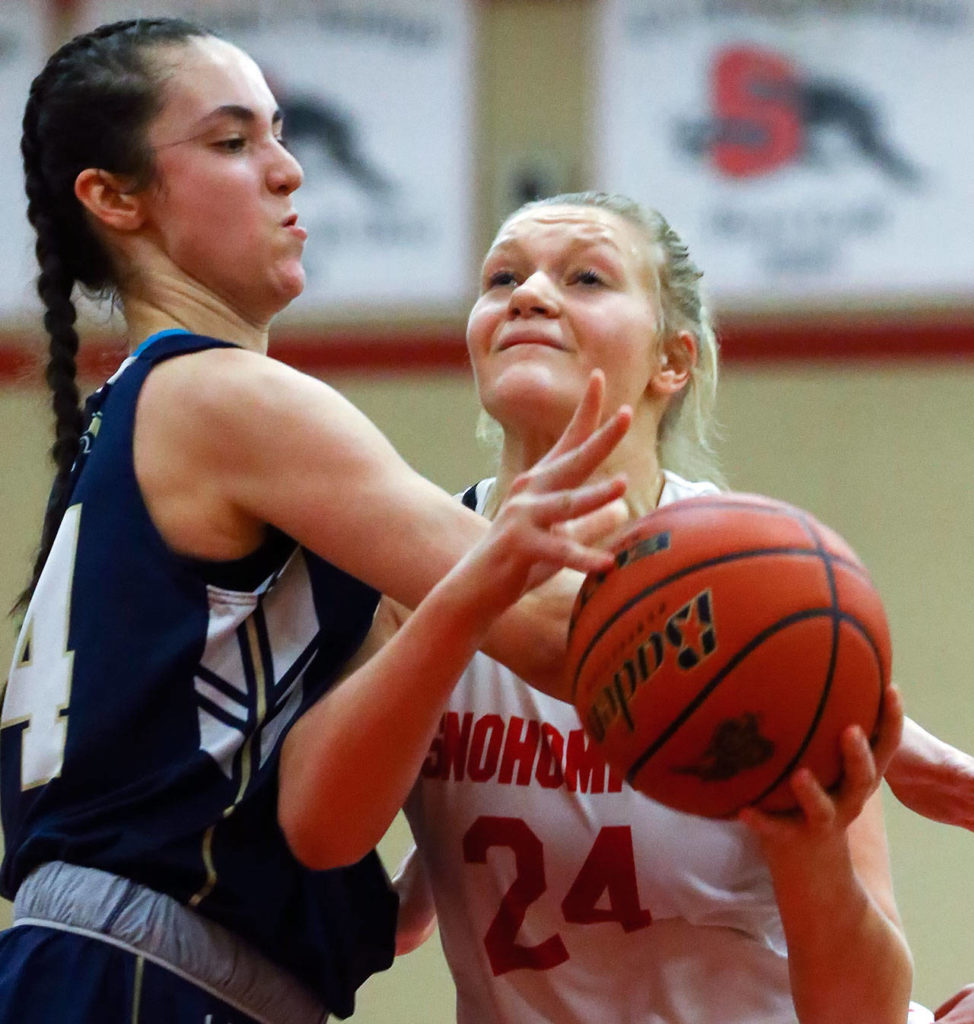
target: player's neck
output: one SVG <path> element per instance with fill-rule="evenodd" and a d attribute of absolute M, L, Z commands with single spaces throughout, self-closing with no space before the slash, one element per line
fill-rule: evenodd
<path fill-rule="evenodd" d="M 125 296 L 123 303 L 123 311 L 128 331 L 130 345 L 133 349 L 145 339 L 158 331 L 179 328 L 198 334 L 229 341 L 257 352 L 266 353 L 268 344 L 268 326 L 251 324 L 216 300 L 204 294 L 189 295 L 176 291 L 148 298 L 140 296 Z"/>

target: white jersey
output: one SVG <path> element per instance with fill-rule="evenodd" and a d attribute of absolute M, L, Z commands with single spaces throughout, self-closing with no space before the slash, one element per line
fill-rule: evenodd
<path fill-rule="evenodd" d="M 675 812 L 634 791 L 607 768 L 584 733 L 574 708 L 532 689 L 499 663 L 478 653 L 455 688 L 406 811 L 434 891 L 442 943 L 457 989 L 457 1018 L 460 1024 L 517 1024 L 590 1022 L 655 1024 L 795 1024 L 789 985 L 785 942 L 769 873 L 753 836 L 738 823 L 702 819 Z M 690 483 L 668 472 L 660 504 L 717 490 L 710 484 Z M 481 512 L 490 480 L 477 485 L 478 508 Z"/>

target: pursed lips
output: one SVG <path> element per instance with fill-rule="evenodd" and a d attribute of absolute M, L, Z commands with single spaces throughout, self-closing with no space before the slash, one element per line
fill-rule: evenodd
<path fill-rule="evenodd" d="M 298 224 L 298 216 L 296 212 L 292 212 L 282 223 L 282 227 L 289 231 L 303 241 L 307 238 L 307 230 Z"/>

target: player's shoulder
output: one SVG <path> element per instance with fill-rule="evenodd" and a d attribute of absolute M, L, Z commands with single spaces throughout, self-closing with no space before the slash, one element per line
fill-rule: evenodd
<path fill-rule="evenodd" d="M 209 424 L 215 434 L 224 426 L 242 421 L 256 427 L 275 417 L 288 413 L 300 415 L 302 410 L 328 399 L 333 392 L 322 382 L 272 357 L 240 347 L 210 347 L 161 361 L 154 367 L 143 388 L 140 416 L 152 415 L 152 410 L 167 419 L 175 417 L 187 424 Z"/>
<path fill-rule="evenodd" d="M 265 354 L 238 346 L 212 346 L 160 361 L 153 369 L 152 377 L 158 381 L 167 377 L 184 385 L 192 385 L 187 390 L 204 397 L 232 394 L 237 391 L 251 391 L 272 382 L 305 377 L 300 372 Z"/>

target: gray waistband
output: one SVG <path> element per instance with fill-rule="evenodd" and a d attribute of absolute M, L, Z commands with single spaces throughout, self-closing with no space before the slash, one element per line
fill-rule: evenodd
<path fill-rule="evenodd" d="M 318 999 L 301 983 L 223 927 L 189 909 L 175 899 L 108 872 L 51 861 L 35 869 L 20 886 L 14 902 L 14 925 L 38 924 L 81 933 L 131 949 L 189 979 L 263 1024 L 323 1024 L 329 1015 Z"/>

